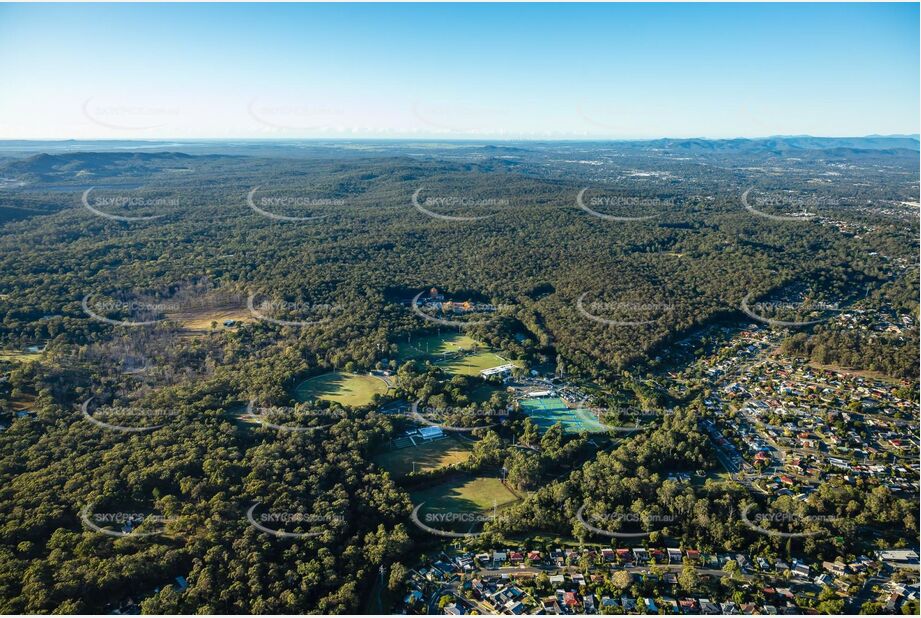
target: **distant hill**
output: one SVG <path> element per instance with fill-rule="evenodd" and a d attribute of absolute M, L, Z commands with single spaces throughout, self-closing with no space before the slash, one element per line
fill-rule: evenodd
<path fill-rule="evenodd" d="M 873 151 L 877 154 L 918 154 L 921 144 L 916 136 L 878 136 L 834 138 L 828 137 L 795 136 L 757 139 L 732 139 L 720 140 L 698 139 L 662 139 L 637 142 L 636 144 L 667 150 L 683 151 L 691 153 L 727 153 L 752 154 L 790 155 L 800 151 L 826 151 L 839 154 L 858 154 L 864 151 Z"/>
<path fill-rule="evenodd" d="M 95 178 L 106 177 L 131 177 L 146 176 L 163 170 L 188 170 L 193 161 L 209 159 L 224 158 L 217 155 L 199 157 L 176 152 L 138 153 L 77 152 L 64 154 L 39 154 L 23 159 L 13 160 L 0 164 L 0 177 L 24 182 L 28 184 L 39 182 L 53 182 L 90 181 Z"/>

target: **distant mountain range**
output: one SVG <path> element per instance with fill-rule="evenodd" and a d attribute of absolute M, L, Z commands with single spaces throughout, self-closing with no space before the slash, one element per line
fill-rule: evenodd
<path fill-rule="evenodd" d="M 846 152 L 872 151 L 893 152 L 904 150 L 918 152 L 921 145 L 918 136 L 888 136 L 842 137 L 783 136 L 758 139 L 733 139 L 719 140 L 697 139 L 662 139 L 639 142 L 653 147 L 671 150 L 680 150 L 692 152 L 733 152 L 751 154 L 761 152 L 773 154 L 789 154 L 798 150 L 825 150 Z"/>
<path fill-rule="evenodd" d="M 782 151 L 799 149 L 806 150 L 842 148 L 860 150 L 880 150 L 905 149 L 918 151 L 921 147 L 918 134 L 902 135 L 874 135 L 855 137 L 816 137 L 807 135 L 775 136 L 756 138 L 713 139 L 705 138 L 663 138 L 643 140 L 612 139 L 608 140 L 495 140 L 410 139 L 374 140 L 344 139 L 340 140 L 312 139 L 243 140 L 239 139 L 211 140 L 0 140 L 0 153 L 106 151 L 114 152 L 137 151 L 156 152 L 224 151 L 251 148 L 297 148 L 306 146 L 333 147 L 366 143 L 378 145 L 400 146 L 415 143 L 434 143 L 457 144 L 497 151 L 525 150 L 537 143 L 612 143 L 673 149 L 732 152 L 762 150 Z"/>
<path fill-rule="evenodd" d="M 168 169 L 184 171 L 190 169 L 191 162 L 209 158 L 218 158 L 218 156 L 199 157 L 179 152 L 74 152 L 63 154 L 39 154 L 25 158 L 9 160 L 0 164 L 0 177 L 21 181 L 26 183 L 84 181 L 89 182 L 98 177 L 132 177 L 143 176 Z"/>
<path fill-rule="evenodd" d="M 142 178 L 158 172 L 189 172 L 197 164 L 229 158 L 270 156 L 295 159 L 311 156 L 316 158 L 367 157 L 373 154 L 354 147 L 359 141 L 286 140 L 241 142 L 241 140 L 182 142 L 90 142 L 68 141 L 65 149 L 60 146 L 65 142 L 0 142 L 0 149 L 10 154 L 4 159 L 0 159 L 0 187 L 13 188 L 42 183 L 90 183 L 99 178 Z M 582 149 L 590 145 L 621 148 L 627 151 L 671 152 L 689 156 L 758 158 L 767 157 L 841 158 L 858 157 L 919 157 L 919 136 L 878 136 L 834 138 L 803 136 L 782 136 L 759 139 L 668 139 L 597 142 L 490 142 L 480 141 L 431 143 L 430 156 L 459 152 L 476 153 L 496 157 L 537 151 L 551 143 L 564 150 L 568 145 Z M 398 156 L 418 147 L 423 142 L 394 140 L 383 147 L 377 141 L 376 156 Z M 42 146 L 54 153 L 42 152 L 35 154 Z M 436 147 L 438 143 L 446 145 L 443 151 Z"/>

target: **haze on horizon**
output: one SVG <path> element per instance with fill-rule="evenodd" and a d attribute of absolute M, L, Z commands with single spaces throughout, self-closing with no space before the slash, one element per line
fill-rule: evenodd
<path fill-rule="evenodd" d="M 917 4 L 721 5 L 162 5 L 0 5 L 0 72 L 6 87 L 0 91 L 0 139 L 403 138 L 434 139 L 624 139 L 700 137 L 719 138 L 788 135 L 845 136 L 919 133 L 919 8 Z"/>

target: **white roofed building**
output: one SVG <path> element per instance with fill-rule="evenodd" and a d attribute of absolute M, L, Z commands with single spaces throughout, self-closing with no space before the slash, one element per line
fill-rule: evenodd
<path fill-rule="evenodd" d="M 516 365 L 510 363 L 482 370 L 480 373 L 481 377 L 488 378 L 495 376 L 506 377 L 511 374 Z"/>
<path fill-rule="evenodd" d="M 434 440 L 443 437 L 443 430 L 439 427 L 431 426 L 419 428 L 418 433 L 421 438 L 425 440 Z"/>

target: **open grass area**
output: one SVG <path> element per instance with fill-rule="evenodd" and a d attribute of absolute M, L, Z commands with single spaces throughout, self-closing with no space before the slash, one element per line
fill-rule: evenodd
<path fill-rule="evenodd" d="M 472 450 L 472 442 L 451 437 L 413 447 L 388 450 L 375 457 L 374 461 L 397 478 L 404 476 L 413 471 L 414 463 L 416 471 L 430 470 L 456 463 L 460 463 L 468 459 Z"/>
<path fill-rule="evenodd" d="M 440 357 L 445 354 L 455 353 L 464 350 L 469 350 L 477 346 L 482 349 L 487 349 L 487 347 L 468 336 L 456 331 L 447 331 L 442 333 L 418 337 L 405 338 L 398 342 L 398 350 L 397 357 L 400 362 L 416 359 L 436 361 Z"/>
<path fill-rule="evenodd" d="M 302 402 L 321 399 L 332 401 L 349 406 L 361 406 L 370 404 L 375 394 L 385 394 L 388 389 L 387 384 L 379 378 L 368 375 L 362 375 L 343 372 L 332 372 L 305 380 L 296 386 L 293 392 L 294 399 Z"/>
<path fill-rule="evenodd" d="M 471 354 L 455 359 L 443 362 L 440 361 L 435 363 L 450 373 L 455 374 L 473 376 L 479 376 L 480 372 L 487 369 L 505 364 L 509 362 L 491 351 L 478 352 L 480 353 Z"/>
<path fill-rule="evenodd" d="M 225 330 L 224 321 L 233 320 L 237 323 L 251 322 L 255 320 L 254 316 L 244 307 L 226 306 L 228 307 L 206 307 L 168 313 L 166 317 L 175 322 L 188 334 L 206 334 L 212 330 L 212 322 L 216 322 L 216 330 Z"/>
<path fill-rule="evenodd" d="M 427 360 L 441 367 L 451 374 L 478 376 L 482 370 L 505 364 L 509 362 L 496 354 L 490 347 L 466 335 L 453 331 L 440 333 L 398 342 L 398 360 L 402 362 L 408 360 Z M 460 352 L 467 352 L 461 356 L 456 355 Z"/>
<path fill-rule="evenodd" d="M 898 384 L 901 382 L 898 379 L 884 374 L 878 371 L 849 368 L 843 367 L 836 365 L 822 364 L 811 360 L 807 365 L 815 369 L 834 372 L 844 375 L 861 377 L 870 379 L 874 379 L 893 384 Z"/>
<path fill-rule="evenodd" d="M 730 474 L 721 468 L 708 473 L 704 476 L 699 476 L 696 474 L 692 475 L 691 479 L 691 483 L 696 486 L 703 486 L 706 482 L 708 480 L 719 482 L 729 482 L 733 480 Z"/>
<path fill-rule="evenodd" d="M 411 493 L 411 497 L 414 504 L 425 502 L 425 511 L 462 512 L 483 512 L 490 511 L 494 505 L 499 508 L 510 505 L 520 499 L 503 485 L 500 479 L 495 477 L 475 477 L 463 476 L 446 482 Z"/>
<path fill-rule="evenodd" d="M 16 362 L 20 363 L 31 362 L 38 360 L 42 357 L 43 353 L 41 352 L 32 352 L 13 350 L 0 350 L 0 361 Z"/>
<path fill-rule="evenodd" d="M 503 485 L 500 479 L 495 477 L 476 477 L 463 475 L 421 490 L 411 492 L 411 499 L 414 505 L 421 505 L 418 516 L 423 525 L 430 525 L 435 528 L 457 532 L 478 532 L 494 514 L 520 500 L 518 496 Z"/>
<path fill-rule="evenodd" d="M 569 409 L 560 398 L 546 398 L 534 398 L 524 399 L 520 401 L 521 408 L 534 422 L 543 431 L 550 428 L 557 422 L 562 422 L 565 432 L 576 433 L 586 431 L 596 433 L 608 430 L 591 410 L 583 409 Z"/>

